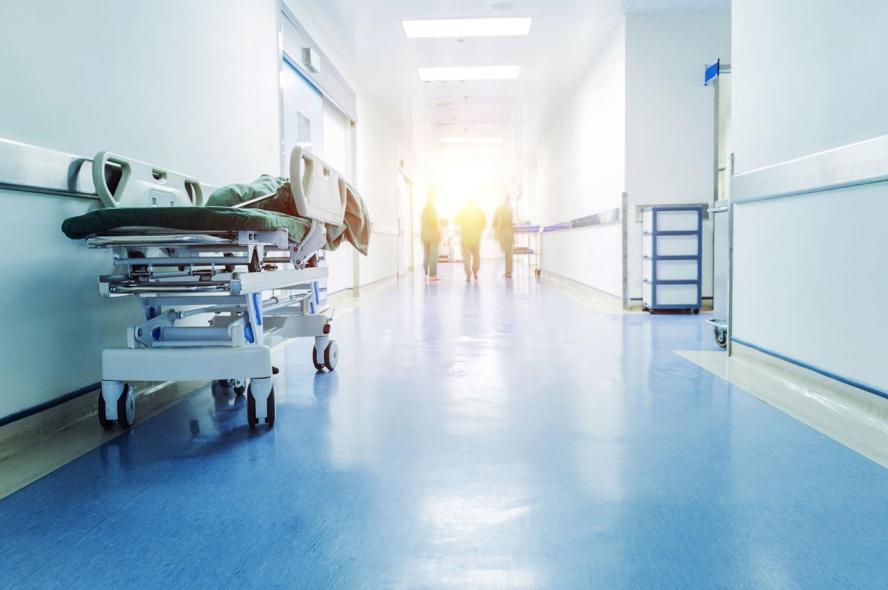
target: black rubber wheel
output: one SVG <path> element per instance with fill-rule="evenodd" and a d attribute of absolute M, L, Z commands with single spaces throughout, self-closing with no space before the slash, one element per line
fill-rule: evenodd
<path fill-rule="evenodd" d="M 334 371 L 338 363 L 338 346 L 335 341 L 331 340 L 325 349 L 324 354 L 324 365 L 330 372 Z"/>
<path fill-rule="evenodd" d="M 268 427 L 271 428 L 274 426 L 275 418 L 275 404 L 274 389 L 273 387 L 267 399 L 266 412 L 267 410 L 265 421 Z"/>
<path fill-rule="evenodd" d="M 715 340 L 717 345 L 722 348 L 727 348 L 727 331 L 717 328 L 714 328 L 715 336 Z"/>
<path fill-rule="evenodd" d="M 118 417 L 117 422 L 122 428 L 127 429 L 131 427 L 135 421 L 135 403 L 133 389 L 129 384 L 124 384 L 123 390 L 117 402 L 117 407 Z"/>
<path fill-rule="evenodd" d="M 251 429 L 256 427 L 258 420 L 256 416 L 256 401 L 250 389 L 248 387 L 247 398 L 247 412 L 248 424 Z"/>
<path fill-rule="evenodd" d="M 255 428 L 259 423 L 256 412 L 256 400 L 252 393 L 251 388 L 248 388 L 247 399 L 247 410 L 248 424 L 251 429 Z M 275 408 L 274 389 L 273 386 L 266 401 L 266 415 L 265 422 L 269 428 L 273 427 L 275 420 Z"/>
<path fill-rule="evenodd" d="M 97 414 L 98 420 L 100 424 L 104 430 L 111 430 L 115 422 L 106 418 L 106 406 L 104 398 L 101 391 L 99 391 L 98 400 L 98 409 Z"/>
<path fill-rule="evenodd" d="M 313 347 L 312 354 L 312 362 L 317 371 L 322 371 L 325 367 L 324 363 L 318 363 L 316 359 L 317 359 L 317 351 L 316 347 Z M 326 358 L 326 353 L 325 356 Z"/>

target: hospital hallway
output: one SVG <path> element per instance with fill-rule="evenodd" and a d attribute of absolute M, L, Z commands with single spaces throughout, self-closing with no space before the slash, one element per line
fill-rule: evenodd
<path fill-rule="evenodd" d="M 0 590 L 206 589 L 383 590 L 888 590 L 888 318 L 880 303 L 888 300 L 888 75 L 887 0 L 0 0 L 0 400 Z"/>
<path fill-rule="evenodd" d="M 333 317 L 342 356 L 335 373 L 314 373 L 306 340 L 293 341 L 279 361 L 276 427 L 250 430 L 243 420 L 243 397 L 203 387 L 162 412 L 0 501 L 0 531 L 16 545 L 0 557 L 0 587 L 78 588 L 175 586 L 283 588 L 865 588 L 888 578 L 888 543 L 883 524 L 888 518 L 888 470 L 685 359 L 678 351 L 714 351 L 710 328 L 694 316 L 662 316 L 607 310 L 548 279 L 539 282 L 521 265 L 513 282 L 505 282 L 495 261 L 485 262 L 479 284 L 465 284 L 459 264 L 442 265 L 443 282 L 428 286 L 416 275 L 369 290 L 355 309 Z"/>

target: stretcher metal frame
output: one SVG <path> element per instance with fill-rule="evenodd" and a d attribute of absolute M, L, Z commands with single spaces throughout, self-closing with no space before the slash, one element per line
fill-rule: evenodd
<path fill-rule="evenodd" d="M 251 428 L 263 423 L 272 428 L 275 418 L 272 347 L 287 339 L 301 337 L 315 338 L 312 360 L 315 369 L 333 371 L 338 363 L 338 345 L 330 336 L 333 309 L 320 310 L 318 281 L 327 277 L 328 269 L 317 265 L 315 254 L 326 245 L 326 223 L 343 223 L 348 188 L 342 176 L 311 154 L 296 147 L 291 154 L 290 173 L 292 190 L 298 214 L 312 222 L 303 240 L 291 241 L 286 230 L 187 232 L 151 227 L 122 228 L 86 239 L 88 247 L 111 250 L 115 271 L 99 277 L 99 292 L 104 297 L 138 296 L 145 320 L 127 329 L 126 348 L 105 348 L 102 355 L 102 386 L 98 401 L 98 422 L 108 430 L 116 424 L 128 429 L 135 421 L 135 400 L 132 382 L 152 381 L 211 380 L 247 396 L 247 419 Z M 204 206 L 200 184 L 191 178 L 109 153 L 99 153 L 93 162 L 93 177 L 101 201 L 108 207 Z M 115 189 L 109 188 L 108 177 L 118 179 Z"/>

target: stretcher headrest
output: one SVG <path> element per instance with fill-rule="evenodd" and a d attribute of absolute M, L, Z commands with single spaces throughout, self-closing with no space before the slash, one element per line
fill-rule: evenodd
<path fill-rule="evenodd" d="M 297 212 L 300 216 L 339 226 L 343 222 L 347 199 L 347 190 L 344 176 L 313 154 L 296 146 L 291 153 L 290 162 L 290 183 Z"/>
<path fill-rule="evenodd" d="M 146 163 L 105 151 L 95 155 L 92 167 L 92 177 L 98 196 L 106 208 L 129 207 L 149 207 L 204 206 L 203 189 L 197 180 L 178 173 L 156 167 Z"/>

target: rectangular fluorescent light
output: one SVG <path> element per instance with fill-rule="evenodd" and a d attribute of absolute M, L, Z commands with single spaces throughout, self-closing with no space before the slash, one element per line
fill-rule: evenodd
<path fill-rule="evenodd" d="M 443 152 L 447 157 L 470 156 L 476 156 L 480 155 L 491 156 L 495 156 L 499 157 L 501 153 L 499 149 L 488 147 L 472 147 L 452 148 L 452 147 Z"/>
<path fill-rule="evenodd" d="M 532 18 L 469 18 L 445 19 L 402 20 L 402 24 L 407 38 L 456 38 L 479 37 L 518 36 L 528 36 L 532 22 Z"/>
<path fill-rule="evenodd" d="M 419 73 L 421 80 L 426 82 L 437 81 L 497 80 L 517 79 L 520 75 L 521 70 L 520 66 L 471 66 L 469 67 L 419 67 Z"/>
<path fill-rule="evenodd" d="M 466 145 L 470 144 L 475 145 L 497 145 L 502 143 L 502 137 L 481 137 L 483 136 L 465 137 L 456 136 L 454 137 L 444 137 L 440 139 L 440 143 L 450 145 Z"/>

